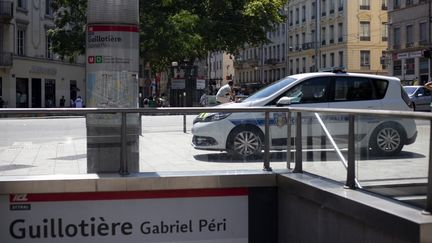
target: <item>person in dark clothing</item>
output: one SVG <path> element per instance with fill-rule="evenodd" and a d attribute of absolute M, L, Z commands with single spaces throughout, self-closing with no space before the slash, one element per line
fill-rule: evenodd
<path fill-rule="evenodd" d="M 60 107 L 65 107 L 65 101 L 66 101 L 64 97 L 65 96 L 62 96 L 59 103 L 60 105 Z"/>

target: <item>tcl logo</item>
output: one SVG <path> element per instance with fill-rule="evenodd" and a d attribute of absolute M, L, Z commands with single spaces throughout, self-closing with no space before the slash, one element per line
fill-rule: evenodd
<path fill-rule="evenodd" d="M 12 201 L 13 202 L 26 202 L 28 201 L 27 194 L 15 194 L 14 196 L 13 194 Z"/>

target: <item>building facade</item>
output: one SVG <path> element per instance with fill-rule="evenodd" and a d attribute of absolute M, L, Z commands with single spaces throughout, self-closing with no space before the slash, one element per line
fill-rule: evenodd
<path fill-rule="evenodd" d="M 234 65 L 233 56 L 225 52 L 219 51 L 221 52 L 217 52 L 209 53 L 207 66 L 208 88 L 210 93 L 215 93 L 220 87 L 224 85 L 230 80 L 234 80 Z"/>
<path fill-rule="evenodd" d="M 60 107 L 60 100 L 64 95 L 66 107 L 70 106 L 70 100 L 80 96 L 85 100 L 85 65 L 82 57 L 75 63 L 70 63 L 62 60 L 50 50 L 51 43 L 46 32 L 55 26 L 53 12 L 50 6 L 50 0 L 15 0 L 13 1 L 0 1 L 0 96 L 4 102 L 4 106 L 10 108 L 27 108 Z"/>
<path fill-rule="evenodd" d="M 355 72 L 381 74 L 387 74 L 386 66 L 381 64 L 381 58 L 387 47 L 387 5 L 386 0 L 291 0 L 288 5 L 288 60 L 289 74 L 293 74 L 316 71 L 333 67 L 344 66 L 348 72 Z"/>
<path fill-rule="evenodd" d="M 247 46 L 241 50 L 234 63 L 236 80 L 241 84 L 256 83 L 265 84 L 273 82 L 285 76 L 299 73 L 312 72 L 333 67 L 345 66 L 346 71 L 379 74 L 388 74 L 387 65 L 382 65 L 382 60 L 385 55 L 388 44 L 388 30 L 387 0 L 290 0 L 282 11 L 286 16 L 286 22 L 278 25 L 274 31 L 267 33 L 271 43 L 263 46 Z"/>
<path fill-rule="evenodd" d="M 286 44 L 287 40 L 286 29 L 286 24 L 283 23 L 276 26 L 275 30 L 267 33 L 267 37 L 272 42 L 269 44 L 258 46 L 245 46 L 235 58 L 234 64 L 235 72 L 235 81 L 241 85 L 260 84 L 267 84 L 275 81 L 285 76 L 286 76 Z"/>
<path fill-rule="evenodd" d="M 423 84 L 430 80 L 430 59 L 423 57 L 423 50 L 431 48 L 431 24 L 429 20 L 431 19 L 431 0 L 394 0 L 389 2 L 389 30 L 390 34 L 389 49 L 385 61 L 389 64 L 390 74 L 401 79 L 404 84 Z"/>

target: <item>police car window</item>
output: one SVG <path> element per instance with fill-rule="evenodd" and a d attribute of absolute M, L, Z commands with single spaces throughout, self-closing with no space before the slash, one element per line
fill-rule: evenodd
<path fill-rule="evenodd" d="M 274 94 L 283 89 L 287 86 L 296 81 L 297 79 L 290 77 L 286 77 L 288 78 L 283 79 L 268 86 L 258 91 L 243 101 L 244 102 L 246 102 L 258 100 L 269 97 L 269 96 Z"/>
<path fill-rule="evenodd" d="M 298 85 L 287 91 L 283 96 L 292 98 L 291 103 L 295 104 L 296 103 L 302 103 L 300 104 L 309 103 L 319 103 L 328 101 L 327 96 L 327 92 L 329 84 L 329 77 L 320 77 L 318 78 L 313 78 L 302 82 Z"/>
<path fill-rule="evenodd" d="M 431 95 L 431 91 L 427 89 L 423 89 L 424 91 L 424 95 L 426 96 L 430 96 Z"/>
<path fill-rule="evenodd" d="M 372 83 L 374 87 L 376 99 L 383 99 L 387 91 L 388 86 L 388 82 L 387 80 L 375 79 L 371 79 Z"/>
<path fill-rule="evenodd" d="M 335 80 L 335 86 L 334 101 L 347 101 L 368 100 L 375 99 L 374 89 L 371 81 L 369 78 L 351 77 L 345 76 L 347 77 L 337 77 Z"/>

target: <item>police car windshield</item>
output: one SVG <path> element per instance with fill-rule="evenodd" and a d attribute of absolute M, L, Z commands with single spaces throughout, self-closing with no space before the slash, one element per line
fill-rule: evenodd
<path fill-rule="evenodd" d="M 244 100 L 243 102 L 249 102 L 261 99 L 269 96 L 275 93 L 292 83 L 297 80 L 297 79 L 290 77 L 286 77 L 288 78 L 283 79 L 264 88 L 258 91 L 251 96 Z"/>

